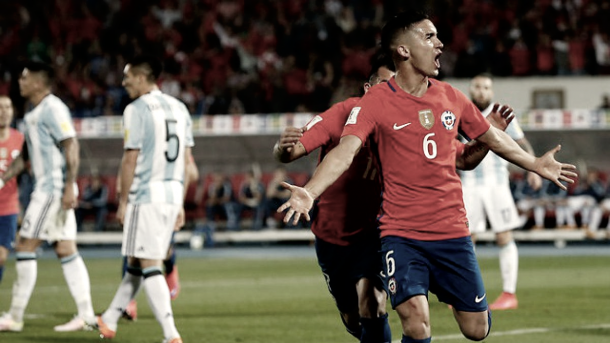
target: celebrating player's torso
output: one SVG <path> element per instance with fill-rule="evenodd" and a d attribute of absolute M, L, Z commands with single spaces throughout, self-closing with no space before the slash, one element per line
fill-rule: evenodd
<path fill-rule="evenodd" d="M 429 88 L 424 96 L 419 98 L 402 91 L 393 79 L 385 85 L 370 90 L 352 111 L 342 136 L 355 134 L 363 141 L 369 138 L 379 158 L 383 188 L 383 202 L 379 221 L 383 236 L 393 235 L 423 240 L 438 240 L 469 236 L 463 203 L 460 181 L 455 169 L 456 139 L 458 127 L 470 137 L 476 138 L 488 130 L 490 125 L 466 97 L 446 83 L 431 79 Z"/>

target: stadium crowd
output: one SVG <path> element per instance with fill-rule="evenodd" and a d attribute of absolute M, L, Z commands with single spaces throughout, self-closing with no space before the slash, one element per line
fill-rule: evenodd
<path fill-rule="evenodd" d="M 361 0 L 300 0 L 288 1 L 266 0 L 111 0 L 99 1 L 53 0 L 25 0 L 0 3 L 0 92 L 11 96 L 17 103 L 17 118 L 23 115 L 24 102 L 18 95 L 17 74 L 24 60 L 32 59 L 53 62 L 58 74 L 57 95 L 67 103 L 74 117 L 120 115 L 129 100 L 121 86 L 122 69 L 125 60 L 141 52 L 163 57 L 166 71 L 159 84 L 163 91 L 184 101 L 193 115 L 322 111 L 332 103 L 358 92 L 360 80 L 368 74 L 368 61 L 375 48 L 384 19 L 401 8 L 401 1 Z M 514 1 L 434 0 L 429 2 L 436 14 L 434 18 L 445 46 L 440 77 L 471 77 L 484 71 L 500 76 L 610 74 L 610 4 L 609 0 L 518 0 Z"/>

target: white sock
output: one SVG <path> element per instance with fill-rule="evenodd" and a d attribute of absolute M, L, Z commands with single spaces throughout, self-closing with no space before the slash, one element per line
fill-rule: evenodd
<path fill-rule="evenodd" d="M 92 305 L 90 286 L 90 280 L 88 271 L 81 256 L 77 253 L 60 259 L 65 279 L 72 296 L 76 304 L 78 313 L 78 317 L 84 320 L 88 323 L 95 323 L 95 314 Z"/>
<path fill-rule="evenodd" d="M 500 266 L 501 273 L 503 282 L 503 291 L 508 293 L 515 294 L 516 290 L 518 271 L 518 250 L 514 241 L 510 241 L 510 242 L 500 248 L 499 258 Z"/>
<path fill-rule="evenodd" d="M 142 278 L 140 269 L 130 269 L 125 274 L 108 309 L 102 314 L 102 320 L 111 330 L 116 331 L 118 322 L 121 317 L 124 310 L 132 299 L 136 296 L 140 288 L 142 282 Z"/>
<path fill-rule="evenodd" d="M 16 255 L 17 260 L 16 265 L 16 270 L 17 278 L 13 285 L 11 306 L 9 311 L 13 319 L 17 322 L 22 322 L 25 310 L 28 304 L 36 283 L 37 275 L 37 265 L 36 254 L 33 252 L 17 252 Z"/>
<path fill-rule="evenodd" d="M 169 340 L 180 336 L 175 326 L 171 302 L 169 289 L 160 268 L 156 267 L 152 267 L 143 269 L 144 279 L 144 286 L 150 307 L 161 326 L 164 334 L 165 339 Z"/>

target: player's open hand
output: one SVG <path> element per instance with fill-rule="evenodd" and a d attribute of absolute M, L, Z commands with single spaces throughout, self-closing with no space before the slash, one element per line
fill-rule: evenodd
<path fill-rule="evenodd" d="M 278 213 L 287 210 L 283 221 L 288 224 L 293 216 L 292 222 L 296 226 L 302 214 L 307 221 L 310 221 L 309 211 L 310 211 L 313 205 L 314 198 L 310 194 L 305 188 L 289 184 L 282 181 L 281 185 L 292 193 L 288 201 L 279 207 L 277 211 Z"/>
<path fill-rule="evenodd" d="M 281 133 L 278 145 L 281 151 L 285 151 L 290 152 L 292 148 L 299 140 L 303 136 L 304 128 L 288 127 Z"/>
<path fill-rule="evenodd" d="M 514 118 L 514 112 L 512 108 L 506 105 L 501 105 L 496 103 L 493 107 L 491 112 L 487 117 L 488 121 L 496 128 L 505 131 L 508 126 Z"/>
<path fill-rule="evenodd" d="M 567 187 L 560 182 L 561 181 L 569 183 L 573 183 L 575 178 L 577 178 L 576 169 L 575 165 L 561 163 L 555 160 L 555 155 L 561 148 L 560 144 L 553 149 L 544 154 L 542 157 L 536 159 L 536 163 L 534 171 L 541 176 L 552 181 L 562 189 L 567 191 Z"/>

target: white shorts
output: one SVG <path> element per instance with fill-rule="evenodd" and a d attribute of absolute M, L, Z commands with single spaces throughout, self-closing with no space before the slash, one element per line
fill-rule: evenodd
<path fill-rule="evenodd" d="M 499 186 L 485 186 L 463 187 L 463 198 L 471 233 L 479 233 L 486 230 L 486 216 L 489 221 L 493 232 L 502 232 L 514 229 L 521 225 L 519 217 L 510 189 L 508 185 L 501 185 Z"/>
<path fill-rule="evenodd" d="M 20 237 L 44 240 L 51 242 L 70 240 L 76 240 L 77 225 L 76 224 L 74 209 L 65 210 L 62 208 L 61 197 L 53 196 L 49 194 L 35 191 L 31 196 L 31 200 L 26 210 L 19 233 Z"/>
<path fill-rule="evenodd" d="M 173 204 L 127 204 L 124 221 L 122 249 L 122 255 L 145 259 L 164 260 L 168 251 L 172 235 L 179 211 L 182 206 Z"/>

